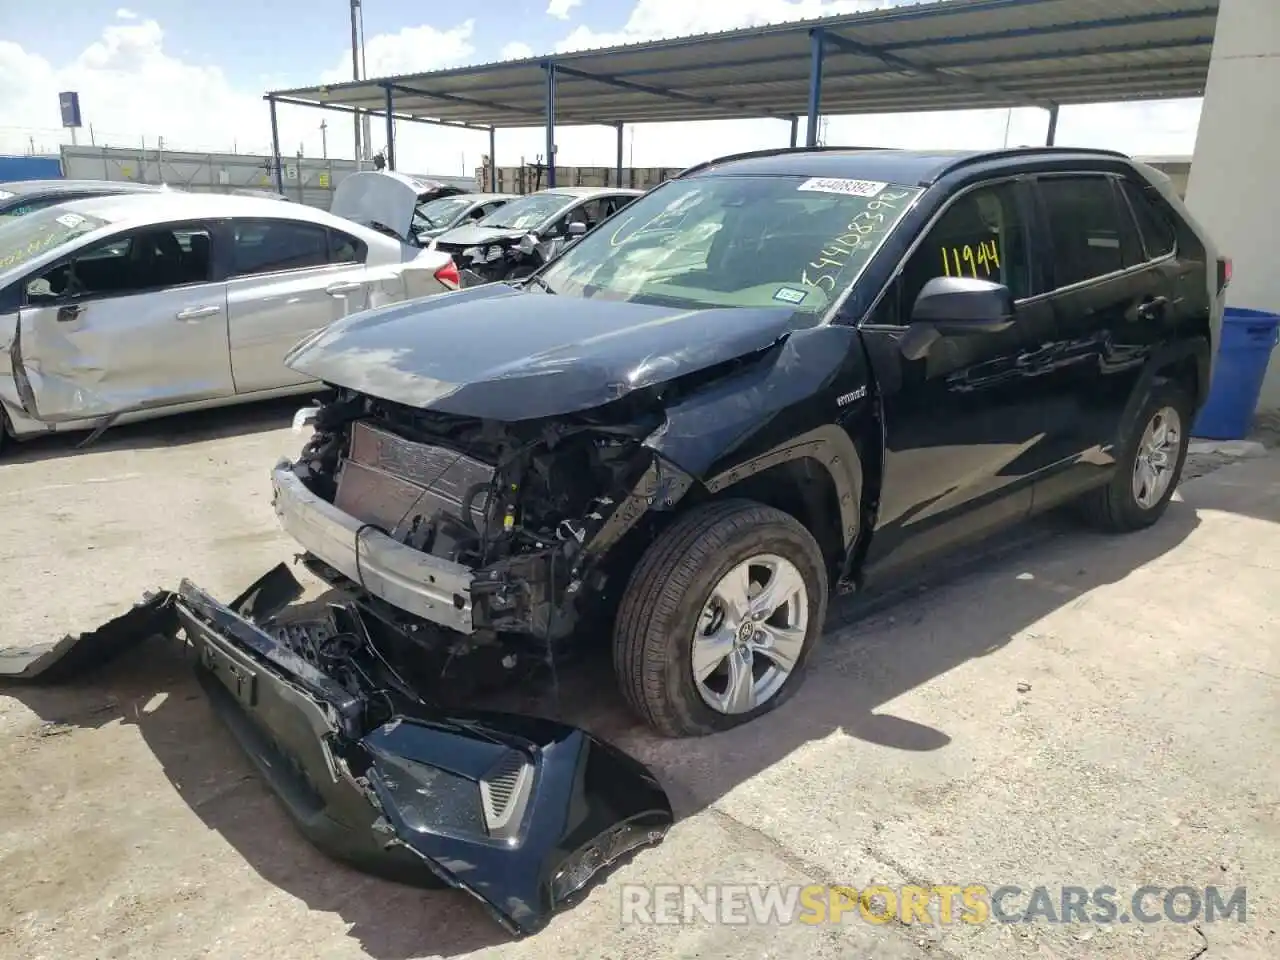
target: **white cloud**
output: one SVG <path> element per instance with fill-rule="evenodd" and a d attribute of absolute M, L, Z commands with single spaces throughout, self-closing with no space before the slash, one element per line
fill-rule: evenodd
<path fill-rule="evenodd" d="M 904 0 L 738 0 L 734 3 L 692 2 L 688 0 L 637 0 L 634 9 L 620 31 L 599 32 L 580 25 L 557 45 L 558 52 L 676 37 L 834 15 L 863 12 L 900 5 Z"/>
<path fill-rule="evenodd" d="M 523 42 L 516 41 L 508 43 L 501 48 L 499 55 L 499 60 L 514 60 L 530 58 L 535 56 L 535 51 L 531 46 Z"/>
<path fill-rule="evenodd" d="M 235 89 L 220 68 L 183 63 L 163 50 L 164 31 L 153 19 L 105 26 L 101 36 L 69 63 L 57 66 L 13 43 L 0 42 L 0 90 L 4 91 L 5 110 L 0 133 L 0 149 L 22 152 L 34 139 L 37 147 L 51 147 L 68 135 L 59 129 L 58 91 L 79 90 L 85 124 L 92 124 L 94 138 L 120 146 L 139 147 L 145 139 L 154 145 L 160 135 L 172 143 L 213 148 L 237 139 L 246 146 L 262 147 L 270 138 L 265 124 L 266 110 L 259 95 Z M 89 130 L 84 130 L 81 139 L 88 140 Z"/>
<path fill-rule="evenodd" d="M 84 117 L 99 144 L 152 149 L 163 135 L 166 148 L 269 153 L 270 133 L 264 90 L 291 85 L 262 78 L 231 79 L 218 67 L 187 63 L 166 50 L 163 29 L 152 19 L 106 25 L 100 38 L 69 62 L 55 64 L 11 42 L 0 41 L 0 89 L 6 110 L 0 121 L 0 152 L 25 152 L 31 143 L 51 149 L 71 138 L 59 128 L 58 91 L 80 90 Z M 579 26 L 566 37 L 560 48 L 654 39 L 889 5 L 888 0 L 739 0 L 735 5 L 669 0 L 638 0 L 621 31 L 600 34 Z M 1189 153 L 1193 147 L 1200 101 L 1063 108 L 1058 129 L 1058 143 L 1110 147 L 1138 154 Z M 998 147 L 1004 142 L 1009 112 L 997 110 L 892 116 L 832 117 L 826 123 L 825 142 L 850 145 L 969 148 Z M 764 119 L 690 124 L 651 124 L 627 128 L 624 160 L 628 165 L 677 167 L 731 152 L 787 143 L 790 129 L 785 121 Z M 472 20 L 452 26 L 419 26 L 367 38 L 366 49 L 369 76 L 419 72 L 488 58 L 477 54 Z M 397 166 L 416 173 L 470 174 L 488 148 L 487 134 L 402 122 L 397 128 Z M 330 154 L 350 157 L 352 124 L 347 117 L 306 108 L 278 107 L 282 153 L 320 155 L 320 121 L 326 120 Z M 566 127 L 556 133 L 561 165 L 613 165 L 617 136 L 609 127 Z M 503 166 L 534 160 L 546 150 L 542 128 L 498 131 L 497 158 Z M 1013 110 L 1008 139 L 1012 145 L 1043 142 L 1047 120 L 1043 110 Z M 339 49 L 317 83 L 350 79 L 350 57 Z M 500 51 L 504 59 L 534 54 L 527 44 L 512 41 Z M 373 123 L 375 150 L 385 142 L 381 120 Z"/>
<path fill-rule="evenodd" d="M 268 88 L 286 85 L 253 78 L 243 85 L 234 83 L 219 67 L 188 64 L 166 49 L 164 30 L 151 18 L 105 26 L 100 37 L 69 62 L 56 65 L 14 43 L 0 40 L 0 98 L 5 103 L 0 123 L 0 152 L 53 151 L 72 137 L 59 126 L 58 92 L 79 90 L 85 127 L 79 134 L 79 142 L 155 151 L 162 136 L 167 150 L 225 151 L 270 154 L 269 112 L 262 95 Z M 448 28 L 422 26 L 367 38 L 366 59 L 370 77 L 424 71 L 474 60 L 473 20 Z M 352 156 L 352 125 L 345 117 L 306 108 L 279 106 L 281 152 L 293 156 L 300 144 L 308 155 L 321 155 L 320 121 L 327 120 L 327 146 L 334 156 Z M 421 169 L 453 173 L 460 169 L 460 150 L 468 151 L 473 166 L 487 147 L 485 135 L 434 128 L 429 139 L 416 128 L 404 132 L 406 165 L 412 161 Z M 351 79 L 350 57 L 335 50 L 334 66 L 316 78 L 320 83 Z M 383 146 L 382 126 L 375 120 L 374 146 Z M 426 150 L 413 157 L 418 144 L 426 144 Z"/>
<path fill-rule="evenodd" d="M 464 64 L 470 60 L 475 51 L 473 41 L 474 21 L 469 19 L 455 27 L 444 30 L 428 25 L 404 28 L 393 34 L 378 34 L 365 40 L 365 76 L 373 78 L 424 72 Z M 322 73 L 319 82 L 334 82 L 352 79 L 351 57 L 349 52 L 338 58 L 336 67 Z"/>
<path fill-rule="evenodd" d="M 138 14 L 131 9 L 122 7 L 117 9 L 115 15 L 118 19 L 127 20 L 134 20 L 138 19 Z"/>
<path fill-rule="evenodd" d="M 561 20 L 568 20 L 573 9 L 582 4 L 583 0 L 550 0 L 547 9 L 547 14 Z"/>

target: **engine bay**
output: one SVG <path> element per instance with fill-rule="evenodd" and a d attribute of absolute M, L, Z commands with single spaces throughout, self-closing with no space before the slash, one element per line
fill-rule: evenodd
<path fill-rule="evenodd" d="M 385 642 L 397 649 L 408 643 L 416 652 L 398 660 L 427 670 L 435 681 L 487 686 L 490 679 L 537 667 L 571 650 L 570 640 L 584 613 L 608 580 L 601 561 L 652 500 L 642 491 L 658 460 L 641 442 L 663 423 L 661 410 L 647 410 L 632 402 L 573 416 L 510 424 L 421 411 L 351 391 L 339 391 L 335 398 L 314 411 L 313 432 L 291 470 L 309 490 L 367 528 L 378 531 L 398 543 L 473 570 L 472 596 L 475 631 L 465 636 L 392 606 L 312 554 L 303 556 L 307 567 L 322 580 L 356 597 L 373 633 L 389 632 Z M 300 635 L 280 638 L 301 653 Z"/>

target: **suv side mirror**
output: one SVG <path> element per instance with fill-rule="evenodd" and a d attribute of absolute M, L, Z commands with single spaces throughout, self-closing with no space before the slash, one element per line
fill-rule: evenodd
<path fill-rule="evenodd" d="M 921 290 L 914 304 L 911 316 L 911 324 L 929 324 L 942 335 L 961 335 L 1002 331 L 1010 327 L 1014 320 L 1015 307 L 1011 291 L 1004 285 L 981 279 L 961 277 L 936 277 L 929 280 Z"/>
<path fill-rule="evenodd" d="M 567 234 L 571 237 L 582 237 L 587 231 L 587 227 L 585 223 L 580 221 L 576 221 L 568 223 Z"/>

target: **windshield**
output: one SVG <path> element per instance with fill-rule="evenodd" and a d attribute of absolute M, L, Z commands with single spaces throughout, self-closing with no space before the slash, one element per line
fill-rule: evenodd
<path fill-rule="evenodd" d="M 33 212 L 25 216 L 0 219 L 0 271 L 4 271 L 32 260 L 49 250 L 82 235 L 105 226 L 107 221 L 82 214 L 68 212 L 64 208 L 52 207 Z"/>
<path fill-rule="evenodd" d="M 22 197 L 0 190 L 0 222 L 4 222 L 8 218 L 14 218 L 27 215 L 35 211 L 80 198 L 63 194 L 38 195 Z"/>
<path fill-rule="evenodd" d="M 536 193 L 513 200 L 477 222 L 478 226 L 484 227 L 529 230 L 539 225 L 573 203 L 577 198 L 569 195 L 549 193 Z"/>
<path fill-rule="evenodd" d="M 672 303 L 693 307 L 784 306 L 811 313 L 825 310 L 855 279 L 921 191 L 917 188 L 843 179 L 762 176 L 742 177 L 723 176 L 672 181 L 638 200 L 603 227 L 587 235 L 538 276 L 546 290 L 555 294 L 629 301 Z"/>
<path fill-rule="evenodd" d="M 415 231 L 442 227 L 449 224 L 473 202 L 467 196 L 455 196 L 434 199 L 418 206 L 413 216 L 413 226 Z"/>

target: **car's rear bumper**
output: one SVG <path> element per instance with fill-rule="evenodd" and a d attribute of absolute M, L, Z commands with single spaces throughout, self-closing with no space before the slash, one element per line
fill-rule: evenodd
<path fill-rule="evenodd" d="M 377 597 L 399 609 L 446 628 L 466 634 L 474 632 L 472 592 L 473 574 L 471 568 L 431 555 L 398 542 L 376 528 L 349 515 L 307 489 L 287 461 L 280 462 L 272 472 L 274 508 L 282 528 L 309 553 Z"/>

